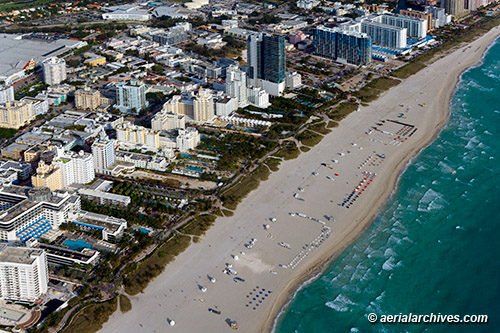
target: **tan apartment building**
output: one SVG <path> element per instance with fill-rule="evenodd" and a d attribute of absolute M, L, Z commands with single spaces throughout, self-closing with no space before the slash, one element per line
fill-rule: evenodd
<path fill-rule="evenodd" d="M 12 128 L 17 129 L 29 123 L 35 119 L 35 115 L 33 111 L 33 106 L 30 102 L 16 101 L 12 101 L 0 104 L 0 128 Z"/>
<path fill-rule="evenodd" d="M 60 168 L 54 165 L 48 165 L 41 161 L 36 171 L 36 174 L 32 176 L 32 181 L 33 187 L 48 187 L 52 191 L 58 190 L 63 188 L 62 174 Z"/>
<path fill-rule="evenodd" d="M 406 10 L 400 10 L 399 14 L 404 16 L 416 18 L 425 19 L 427 22 L 427 32 L 428 32 L 433 29 L 432 28 L 432 14 L 430 13 L 423 12 L 410 9 Z"/>
<path fill-rule="evenodd" d="M 98 108 L 101 104 L 101 95 L 99 91 L 85 87 L 87 88 L 77 90 L 75 93 L 75 105 L 77 109 L 87 109 L 94 110 Z"/>

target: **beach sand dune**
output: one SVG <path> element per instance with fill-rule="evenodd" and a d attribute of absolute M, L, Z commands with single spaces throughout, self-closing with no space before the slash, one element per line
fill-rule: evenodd
<path fill-rule="evenodd" d="M 200 242 L 192 245 L 167 266 L 166 270 L 147 287 L 144 293 L 132 298 L 133 309 L 126 314 L 115 313 L 103 327 L 102 332 L 218 332 L 231 331 L 227 320 L 237 320 L 242 332 L 255 332 L 270 331 L 276 316 L 298 286 L 315 273 L 329 260 L 345 248 L 370 224 L 378 210 L 394 189 L 398 176 L 410 159 L 432 140 L 446 121 L 449 110 L 449 102 L 461 72 L 478 62 L 486 48 L 500 32 L 496 28 L 472 43 L 471 47 L 464 47 L 440 59 L 395 87 L 372 103 L 347 117 L 338 127 L 309 152 L 300 155 L 297 159 L 283 162 L 278 172 L 274 173 L 242 202 L 232 218 L 220 218 Z M 223 273 L 229 263 L 237 275 Z M 209 312 L 207 308 L 216 308 L 222 311 L 220 315 Z M 250 249 L 244 246 L 253 238 L 257 239 Z M 168 326 L 167 317 L 176 321 L 175 327 Z M 208 275 L 217 278 L 215 283 L 210 282 Z M 263 224 L 270 224 L 270 230 L 264 230 Z M 273 223 L 268 220 L 273 216 L 278 220 Z M 331 164 L 325 167 L 321 163 Z"/>

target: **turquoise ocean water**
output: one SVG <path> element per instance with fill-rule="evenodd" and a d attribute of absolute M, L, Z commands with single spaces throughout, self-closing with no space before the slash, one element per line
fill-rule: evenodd
<path fill-rule="evenodd" d="M 324 273 L 315 281 L 298 292 L 295 298 L 280 319 L 276 328 L 277 333 L 298 332 L 302 333 L 317 332 L 500 332 L 500 69 L 500 40 L 496 41 L 484 57 L 482 64 L 464 73 L 453 98 L 449 122 L 434 142 L 415 159 L 400 178 L 398 188 L 369 229 L 337 259 L 333 261 Z M 485 325 L 413 324 L 370 324 L 366 316 L 372 312 L 378 315 L 387 314 L 487 314 L 490 322 Z"/>

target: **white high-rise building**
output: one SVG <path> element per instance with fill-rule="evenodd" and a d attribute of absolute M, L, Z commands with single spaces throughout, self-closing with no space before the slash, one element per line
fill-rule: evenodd
<path fill-rule="evenodd" d="M 94 161 L 92 154 L 86 153 L 83 150 L 78 153 L 73 153 L 65 151 L 62 149 L 58 149 L 58 155 L 53 162 L 61 169 L 62 186 L 66 187 L 72 184 L 86 184 L 91 182 L 95 178 Z"/>
<path fill-rule="evenodd" d="M 240 70 L 238 66 L 229 66 L 226 70 L 225 93 L 229 96 L 237 99 L 238 103 L 238 107 L 243 108 L 248 105 L 247 90 L 247 80 L 246 73 Z"/>
<path fill-rule="evenodd" d="M 0 298 L 8 300 L 33 302 L 43 295 L 47 292 L 48 278 L 48 269 L 47 256 L 44 250 L 21 247 L 12 247 L 4 245 L 0 248 Z"/>
<path fill-rule="evenodd" d="M 0 104 L 6 103 L 9 102 L 14 101 L 14 93 L 13 86 L 9 85 L 0 85 Z"/>
<path fill-rule="evenodd" d="M 199 144 L 200 140 L 200 134 L 195 128 L 189 127 L 188 128 L 179 130 L 179 134 L 176 139 L 177 146 L 179 151 L 182 152 L 186 152 L 189 150 L 193 149 Z"/>
<path fill-rule="evenodd" d="M 86 153 L 81 151 L 77 154 L 73 154 L 72 158 L 74 162 L 75 178 L 75 183 L 82 184 L 87 184 L 94 180 L 95 176 L 94 163 L 92 154 Z"/>
<path fill-rule="evenodd" d="M 142 82 L 137 80 L 133 80 L 127 83 L 120 82 L 116 89 L 116 102 L 115 107 L 124 113 L 132 113 L 137 114 L 141 110 L 145 108 L 149 105 L 148 101 L 146 99 L 146 85 Z"/>
<path fill-rule="evenodd" d="M 213 94 L 212 94 L 211 90 L 207 89 L 201 89 L 198 93 L 193 102 L 193 120 L 197 122 L 202 122 L 211 121 L 215 115 Z"/>
<path fill-rule="evenodd" d="M 67 78 L 66 73 L 66 65 L 65 60 L 57 57 L 51 57 L 46 59 L 42 62 L 44 82 L 49 85 L 58 85 Z"/>
<path fill-rule="evenodd" d="M 390 48 L 397 49 L 405 48 L 407 45 L 407 29 L 405 28 L 394 26 L 389 25 L 375 21 L 369 20 L 364 20 L 360 23 L 354 24 L 352 26 L 361 26 L 361 32 L 365 33 L 371 37 L 373 44 Z"/>
<path fill-rule="evenodd" d="M 93 154 L 95 173 L 109 173 L 108 168 L 114 163 L 115 159 L 115 151 L 113 142 L 107 136 L 103 135 L 93 143 L 92 148 L 92 156 Z"/>
<path fill-rule="evenodd" d="M 375 20 L 381 23 L 393 26 L 402 28 L 406 28 L 407 32 L 407 37 L 421 39 L 427 37 L 427 20 L 419 18 L 400 15 L 385 14 L 383 15 L 377 16 Z"/>
<path fill-rule="evenodd" d="M 432 14 L 433 29 L 434 28 L 438 28 L 446 25 L 451 23 L 452 19 L 451 15 L 447 15 L 444 8 L 435 7 L 431 6 L 426 6 L 424 7 L 426 12 Z"/>

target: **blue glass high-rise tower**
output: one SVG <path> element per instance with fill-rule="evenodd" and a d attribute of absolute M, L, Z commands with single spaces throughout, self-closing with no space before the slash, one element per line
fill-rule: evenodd
<path fill-rule="evenodd" d="M 260 33 L 248 36 L 247 43 L 248 73 L 250 85 L 256 85 L 257 80 L 258 80 L 277 85 L 281 85 L 285 82 L 286 72 L 285 38 L 282 36 L 273 36 Z"/>
<path fill-rule="evenodd" d="M 343 31 L 337 28 L 328 28 L 323 26 L 319 26 L 314 31 L 314 41 L 315 53 L 320 56 L 328 58 L 336 61 L 358 65 L 363 65 L 369 63 L 372 58 L 372 42 L 371 37 L 364 33 Z"/>

